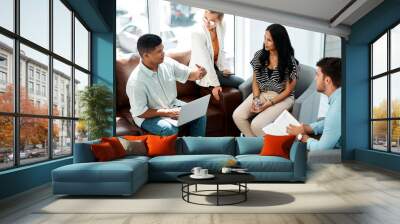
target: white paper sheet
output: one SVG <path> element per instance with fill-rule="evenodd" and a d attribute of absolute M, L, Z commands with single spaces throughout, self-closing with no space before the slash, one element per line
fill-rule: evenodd
<path fill-rule="evenodd" d="M 286 110 L 284 110 L 275 120 L 273 123 L 269 124 L 262 129 L 266 134 L 279 136 L 284 135 L 288 135 L 287 130 L 287 128 L 290 124 L 298 126 L 302 125 L 297 121 L 297 119 L 293 117 L 293 115 Z"/>

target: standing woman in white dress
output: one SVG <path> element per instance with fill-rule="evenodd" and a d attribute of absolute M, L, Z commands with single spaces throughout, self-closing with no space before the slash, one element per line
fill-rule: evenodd
<path fill-rule="evenodd" d="M 209 10 L 205 10 L 204 14 L 203 21 L 200 27 L 192 32 L 191 41 L 191 57 L 189 67 L 195 68 L 197 64 L 201 65 L 207 70 L 207 75 L 202 79 L 197 81 L 197 84 L 204 87 L 208 87 L 212 88 L 212 93 L 215 99 L 219 101 L 219 94 L 222 90 L 221 86 L 226 86 L 236 88 L 238 88 L 240 84 L 244 82 L 243 79 L 233 74 L 228 68 L 225 56 L 224 45 L 225 26 L 223 22 L 224 13 Z"/>

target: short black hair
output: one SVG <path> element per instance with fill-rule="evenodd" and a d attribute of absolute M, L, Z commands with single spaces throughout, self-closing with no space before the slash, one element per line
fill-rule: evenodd
<path fill-rule="evenodd" d="M 144 53 L 147 53 L 153 50 L 162 43 L 162 39 L 158 36 L 154 34 L 144 34 L 138 39 L 137 44 L 137 48 L 140 55 L 141 56 L 143 56 Z"/>
<path fill-rule="evenodd" d="M 336 57 L 325 57 L 318 61 L 316 65 L 320 68 L 323 74 L 331 78 L 332 81 L 335 87 L 339 88 L 341 85 L 341 69 L 342 71 L 341 64 L 341 59 Z"/>

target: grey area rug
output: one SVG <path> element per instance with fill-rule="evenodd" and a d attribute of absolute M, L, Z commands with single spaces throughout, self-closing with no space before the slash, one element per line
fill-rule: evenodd
<path fill-rule="evenodd" d="M 39 208 L 35 213 L 66 214 L 95 214 L 156 213 L 360 213 L 361 206 L 344 200 L 338 196 L 322 187 L 315 184 L 287 184 L 277 183 L 267 184 L 263 183 L 248 184 L 249 189 L 247 201 L 236 205 L 218 206 L 208 206 L 191 204 L 182 200 L 181 195 L 181 185 L 177 183 L 151 183 L 145 185 L 134 195 L 130 197 L 82 197 L 62 196 Z M 195 196 L 190 199 L 195 202 L 212 204 L 216 202 L 214 196 L 201 197 Z M 214 185 L 201 185 L 197 190 L 209 190 L 216 189 Z M 225 197 L 222 202 L 228 203 L 239 198 L 234 197 Z M 224 186 L 224 189 L 231 189 L 235 186 Z"/>

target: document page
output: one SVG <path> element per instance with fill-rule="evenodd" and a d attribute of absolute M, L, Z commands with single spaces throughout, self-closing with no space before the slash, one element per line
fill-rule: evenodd
<path fill-rule="evenodd" d="M 290 124 L 298 126 L 302 125 L 297 121 L 297 119 L 293 117 L 293 115 L 286 110 L 284 110 L 276 119 L 274 122 L 268 125 L 263 128 L 264 133 L 272 135 L 278 135 L 276 136 L 283 135 L 288 135 L 287 131 L 286 130 L 287 128 Z"/>

